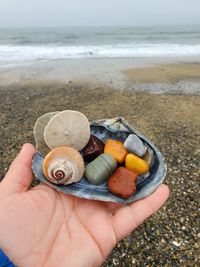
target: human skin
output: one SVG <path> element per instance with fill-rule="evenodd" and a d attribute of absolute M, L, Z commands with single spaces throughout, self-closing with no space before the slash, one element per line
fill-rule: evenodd
<path fill-rule="evenodd" d="M 34 147 L 30 144 L 25 144 L 21 151 L 11 165 L 4 179 L 0 184 L 0 246 L 7 255 L 17 266 L 30 267 L 62 267 L 66 266 L 73 267 L 85 267 L 100 266 L 104 261 L 118 242 L 129 234 L 147 218 L 162 206 L 168 197 L 169 191 L 167 185 L 162 185 L 152 194 L 146 198 L 125 206 L 118 204 L 87 200 L 64 194 L 58 192 L 46 185 L 42 184 L 30 188 L 31 183 L 33 178 L 31 168 L 32 158 L 35 151 Z"/>

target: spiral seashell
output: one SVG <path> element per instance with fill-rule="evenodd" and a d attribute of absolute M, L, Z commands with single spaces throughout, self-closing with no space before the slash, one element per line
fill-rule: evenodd
<path fill-rule="evenodd" d="M 65 185 L 77 182 L 82 178 L 84 171 L 84 162 L 82 157 L 80 153 L 74 149 L 70 147 L 57 147 L 48 153 L 43 162 L 43 172 L 46 178 L 51 182 L 57 184 L 61 184 Z"/>

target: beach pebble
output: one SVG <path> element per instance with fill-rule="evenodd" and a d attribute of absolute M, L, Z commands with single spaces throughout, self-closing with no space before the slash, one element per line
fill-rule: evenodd
<path fill-rule="evenodd" d="M 116 159 L 117 163 L 123 163 L 125 160 L 126 155 L 128 154 L 128 150 L 124 147 L 123 143 L 119 141 L 110 139 L 107 139 L 104 149 L 104 153 L 106 153 L 110 154 Z"/>
<path fill-rule="evenodd" d="M 99 139 L 96 136 L 92 135 L 91 134 L 88 144 L 86 146 L 83 151 L 83 155 L 84 161 L 89 162 L 90 162 L 96 158 L 101 154 L 103 153 L 104 149 L 104 143 Z"/>
<path fill-rule="evenodd" d="M 115 159 L 112 155 L 103 153 L 105 154 L 102 154 L 94 160 L 87 165 L 85 170 L 85 174 L 86 178 L 89 182 L 93 184 L 98 185 L 102 184 L 108 180 L 108 179 L 113 173 L 116 169 L 117 167 L 117 163 Z"/>
<path fill-rule="evenodd" d="M 147 162 L 149 166 L 152 166 L 153 162 L 153 150 L 149 147 L 148 146 L 146 153 L 143 157 L 143 159 Z"/>
<path fill-rule="evenodd" d="M 136 191 L 136 187 L 135 182 L 137 178 L 138 174 L 134 173 L 134 172 L 129 170 L 124 167 L 119 167 L 110 178 L 108 182 L 108 188 L 111 193 L 115 195 L 119 196 L 123 198 L 128 198 Z"/>
<path fill-rule="evenodd" d="M 127 169 L 131 170 L 139 174 L 141 174 L 145 173 L 149 170 L 149 166 L 147 162 L 144 160 L 131 153 L 129 153 L 126 157 L 125 161 L 125 165 Z"/>
<path fill-rule="evenodd" d="M 130 134 L 126 140 L 125 139 L 124 146 L 128 151 L 133 153 L 140 157 L 141 157 L 146 153 L 147 149 L 147 147 L 146 147 L 138 136 L 134 134 Z"/>

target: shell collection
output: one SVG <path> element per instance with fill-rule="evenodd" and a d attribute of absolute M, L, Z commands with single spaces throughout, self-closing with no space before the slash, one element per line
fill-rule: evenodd
<path fill-rule="evenodd" d="M 77 111 L 66 110 L 59 112 L 45 114 L 36 121 L 34 128 L 34 135 L 38 152 L 34 155 L 33 160 L 32 168 L 36 178 L 61 192 L 74 195 L 82 198 L 123 203 L 129 203 L 145 197 L 154 192 L 164 179 L 166 174 L 167 169 L 165 161 L 162 155 L 155 145 L 139 132 L 131 127 L 123 118 L 106 119 L 89 122 L 85 115 Z"/>

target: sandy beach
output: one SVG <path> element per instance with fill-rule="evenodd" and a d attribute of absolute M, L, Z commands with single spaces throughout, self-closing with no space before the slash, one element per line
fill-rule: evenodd
<path fill-rule="evenodd" d="M 84 83 L 90 82 L 95 86 L 99 87 L 104 86 L 111 87 L 118 90 L 132 90 L 140 92 L 144 92 L 157 94 L 161 94 L 165 93 L 170 94 L 200 94 L 200 59 L 194 57 L 184 58 L 184 62 L 180 57 L 174 58 L 150 58 L 99 58 L 63 59 L 27 61 L 14 61 L 2 63 L 0 67 L 0 80 L 2 86 L 9 86 L 15 84 L 21 84 L 25 85 L 29 83 L 37 83 L 50 82 L 67 84 L 73 82 Z"/>
<path fill-rule="evenodd" d="M 168 166 L 168 174 L 165 182 L 169 185 L 171 193 L 169 199 L 162 209 L 144 223 L 134 232 L 118 244 L 103 266 L 152 266 L 199 266 L 200 233 L 199 228 L 199 214 L 200 164 L 200 65 L 194 62 L 193 64 L 179 62 L 175 64 L 153 63 L 149 60 L 145 66 L 132 60 L 107 60 L 108 64 L 103 59 L 98 61 L 91 61 L 82 60 L 81 65 L 75 61 L 62 61 L 40 62 L 35 66 L 27 64 L 26 67 L 4 67 L 0 69 L 0 157 L 0 174 L 2 179 L 9 165 L 19 150 L 23 143 L 28 142 L 34 143 L 32 129 L 37 118 L 46 112 L 69 109 L 82 111 L 90 120 L 101 118 L 111 118 L 117 116 L 122 116 L 133 126 L 154 142 L 165 156 Z M 151 91 L 151 87 L 159 89 L 162 84 L 164 90 Z"/>

